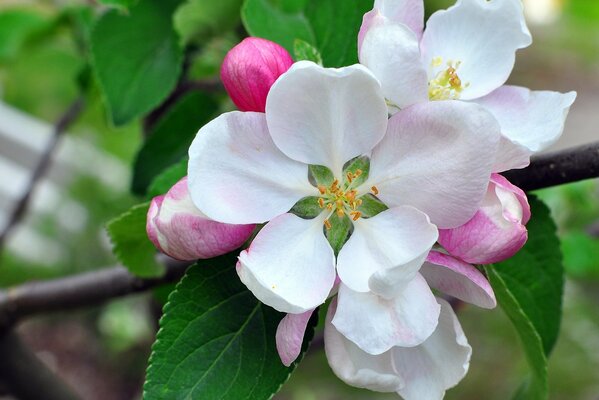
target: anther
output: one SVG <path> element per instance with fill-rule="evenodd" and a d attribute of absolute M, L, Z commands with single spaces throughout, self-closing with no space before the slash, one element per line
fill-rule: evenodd
<path fill-rule="evenodd" d="M 349 214 L 352 216 L 352 220 L 355 221 L 356 221 L 361 217 L 362 213 L 359 211 L 353 211 Z"/>
<path fill-rule="evenodd" d="M 323 185 L 320 185 L 319 184 L 318 189 L 320 193 L 320 194 L 324 194 L 326 193 L 326 189 Z"/>
<path fill-rule="evenodd" d="M 379 193 L 379 191 L 377 187 L 376 186 L 372 186 L 371 189 L 371 190 L 374 195 L 378 195 Z"/>
<path fill-rule="evenodd" d="M 355 172 L 354 177 L 355 178 L 359 177 L 363 172 L 361 169 L 357 169 Z"/>
<path fill-rule="evenodd" d="M 353 176 L 351 172 L 348 172 L 346 175 L 347 179 L 349 182 L 350 184 L 353 180 Z"/>
<path fill-rule="evenodd" d="M 324 208 L 325 207 L 325 203 L 323 198 L 319 198 L 318 201 L 318 203 L 320 208 Z"/>
<path fill-rule="evenodd" d="M 326 228 L 326 229 L 330 230 L 332 227 L 332 226 L 329 220 L 327 219 L 324 220 L 324 224 Z"/>
<path fill-rule="evenodd" d="M 342 218 L 345 214 L 344 210 L 340 208 L 338 209 L 337 209 L 336 213 L 339 218 Z"/>

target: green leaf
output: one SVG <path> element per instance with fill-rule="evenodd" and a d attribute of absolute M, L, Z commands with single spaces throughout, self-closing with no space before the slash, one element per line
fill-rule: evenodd
<path fill-rule="evenodd" d="M 115 7 L 123 9 L 126 9 L 134 5 L 139 0 L 99 0 L 99 3 L 103 4 L 107 6 Z"/>
<path fill-rule="evenodd" d="M 529 199 L 531 205 L 532 219 L 528 224 L 529 240 L 520 252 L 513 257 L 499 264 L 485 267 L 499 303 L 514 325 L 521 339 L 532 373 L 531 382 L 517 394 L 524 399 L 547 399 L 547 359 L 557 340 L 561 321 L 564 272 L 559 240 L 556 234 L 556 227 L 551 217 L 547 206 L 532 195 Z"/>
<path fill-rule="evenodd" d="M 329 229 L 325 229 L 325 234 L 330 244 L 333 249 L 336 257 L 345 243 L 349 238 L 353 229 L 353 225 L 350 219 L 347 215 L 343 215 L 343 217 L 339 217 L 335 212 L 330 216 L 329 221 L 332 227 Z"/>
<path fill-rule="evenodd" d="M 282 0 L 277 2 L 269 0 L 245 0 L 244 4 L 242 8 L 241 17 L 246 29 L 250 35 L 265 38 L 275 42 L 286 48 L 291 53 L 293 52 L 295 39 L 300 39 L 311 44 L 315 44 L 315 37 L 310 24 L 303 12 L 305 1 L 297 0 Z"/>
<path fill-rule="evenodd" d="M 0 13 L 0 62 L 7 61 L 16 57 L 19 51 L 28 39 L 37 34 L 49 26 L 49 21 L 44 16 L 37 12 L 31 10 L 21 9 L 23 10 L 15 9 L 5 11 Z"/>
<path fill-rule="evenodd" d="M 283 315 L 257 301 L 250 291 L 240 282 L 235 270 L 235 257 L 228 255 L 192 266 L 170 297 L 164 311 L 156 341 L 153 346 L 144 389 L 144 399 L 202 399 L 257 400 L 270 399 L 287 379 L 299 360 L 288 369 L 282 365 L 275 347 L 275 331 Z M 313 335 L 313 326 L 317 319 L 316 312 L 306 333 L 303 352 L 307 349 L 307 344 Z"/>
<path fill-rule="evenodd" d="M 184 158 L 179 162 L 165 169 L 164 171 L 154 178 L 148 189 L 148 197 L 152 198 L 164 194 L 175 184 L 187 174 L 188 159 Z"/>
<path fill-rule="evenodd" d="M 240 10 L 243 0 L 221 0 L 217 1 L 197 0 L 188 0 L 177 9 L 173 17 L 175 28 L 184 43 L 188 42 L 194 38 L 201 40 L 208 38 L 216 34 L 221 34 L 232 29 L 239 23 L 240 17 Z"/>
<path fill-rule="evenodd" d="M 319 197 L 315 196 L 309 196 L 303 198 L 296 203 L 292 208 L 290 212 L 302 218 L 311 219 L 317 217 L 323 210 L 319 205 L 318 201 Z"/>
<path fill-rule="evenodd" d="M 163 275 L 165 271 L 164 266 L 157 262 L 155 258 L 156 254 L 156 249 L 152 243 L 148 238 L 146 232 L 146 217 L 149 207 L 149 202 L 134 206 L 131 209 L 107 224 L 107 230 L 113 245 L 113 252 L 121 263 L 133 274 L 142 277 L 157 277 Z"/>
<path fill-rule="evenodd" d="M 326 67 L 340 67 L 358 63 L 357 40 L 358 34 L 364 14 L 372 9 L 373 5 L 372 0 L 341 1 L 337 0 L 310 0 L 307 5 L 306 15 L 314 32 L 316 40 L 314 44 L 321 54 Z"/>
<path fill-rule="evenodd" d="M 181 71 L 182 55 L 172 24 L 172 13 L 179 0 L 145 0 L 130 9 L 130 13 L 124 14 L 115 9 L 105 13 L 97 22 L 91 33 L 92 66 L 105 98 L 114 125 L 121 125 L 152 110 L 164 100 L 175 86 Z"/>
<path fill-rule="evenodd" d="M 132 187 L 132 191 L 137 194 L 144 194 L 152 180 L 166 168 L 180 161 L 187 153 L 189 147 L 199 129 L 212 118 L 218 107 L 217 103 L 209 96 L 201 92 L 190 92 L 181 99 L 156 125 L 138 153 L 134 165 Z"/>
<path fill-rule="evenodd" d="M 308 43 L 300 39 L 295 39 L 294 44 L 294 55 L 296 61 L 306 60 L 314 62 L 320 65 L 323 65 L 323 61 L 321 55 L 315 47 Z"/>
<path fill-rule="evenodd" d="M 363 15 L 372 8 L 372 0 L 344 1 L 332 0 L 246 0 L 242 9 L 242 20 L 247 30 L 251 35 L 265 38 L 278 43 L 287 49 L 290 53 L 294 53 L 294 46 L 296 39 L 303 41 L 317 49 L 322 56 L 324 66 L 331 67 L 339 67 L 357 63 L 357 36 L 362 20 Z"/>

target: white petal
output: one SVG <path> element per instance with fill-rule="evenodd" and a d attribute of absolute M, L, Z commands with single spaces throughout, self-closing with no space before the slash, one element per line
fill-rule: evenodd
<path fill-rule="evenodd" d="M 530 164 L 530 157 L 532 153 L 530 150 L 523 146 L 515 143 L 502 135 L 498 148 L 495 162 L 493 168 L 493 172 L 502 172 L 507 170 L 524 168 Z"/>
<path fill-rule="evenodd" d="M 407 26 L 420 38 L 424 27 L 424 0 L 375 0 L 374 4 L 374 8 L 379 10 L 385 17 L 394 22 L 401 23 Z"/>
<path fill-rule="evenodd" d="M 437 228 L 431 224 L 427 216 L 423 213 L 411 207 L 404 206 L 387 210 L 369 219 L 359 219 L 354 222 L 354 231 L 339 253 L 337 261 L 337 268 L 339 276 L 343 283 L 354 291 L 367 292 L 371 290 L 370 281 L 374 283 L 374 288 L 395 285 L 398 281 L 409 282 L 414 278 L 432 246 L 436 242 L 438 235 Z M 388 293 L 382 293 L 375 290 L 378 294 L 388 297 Z"/>
<path fill-rule="evenodd" d="M 364 37 L 360 51 L 360 62 L 371 70 L 381 83 L 384 95 L 394 106 L 389 108 L 392 111 L 420 102 L 428 101 L 427 73 L 420 59 L 420 51 L 417 37 L 407 26 L 391 22 L 383 17 L 374 17 L 381 20 L 370 28 Z"/>
<path fill-rule="evenodd" d="M 421 343 L 432 334 L 437 324 L 440 308 L 425 279 L 418 273 L 413 280 L 405 285 L 402 292 L 392 299 L 387 299 L 372 293 L 364 293 L 356 292 L 341 284 L 339 290 L 337 311 L 332 323 L 338 331 L 364 351 L 370 354 L 380 354 L 395 346 L 415 346 Z"/>
<path fill-rule="evenodd" d="M 360 348 L 340 334 L 331 322 L 335 314 L 338 300 L 334 299 L 329 307 L 326 319 L 324 335 L 325 339 L 325 349 L 328 361 L 334 373 L 343 381 L 352 386 L 382 392 L 396 392 L 404 385 L 393 369 L 390 352 L 375 356 L 364 352 Z"/>
<path fill-rule="evenodd" d="M 290 210 L 300 198 L 318 193 L 309 183 L 307 165 L 291 160 L 277 149 L 269 135 L 264 114 L 249 112 L 232 112 L 221 115 L 200 129 L 189 150 L 188 174 L 190 195 L 195 205 L 208 217 L 219 222 L 237 224 L 262 223 Z"/>
<path fill-rule="evenodd" d="M 426 341 L 417 347 L 409 348 L 403 348 L 397 347 L 392 350 L 393 354 L 394 368 L 405 383 L 404 387 L 400 388 L 397 392 L 406 400 L 441 400 L 446 390 L 456 385 L 464 377 L 468 370 L 472 350 L 466 338 L 457 318 L 450 305 L 442 299 L 438 299 L 441 305 L 441 312 L 437 329 Z"/>
<path fill-rule="evenodd" d="M 337 69 L 326 69 L 311 62 L 303 61 L 294 64 L 291 69 L 280 77 L 272 87 L 267 99 L 266 112 L 269 130 L 274 141 L 279 149 L 295 160 L 309 164 L 327 166 L 340 178 L 344 163 L 357 156 L 368 153 L 384 135 L 387 124 L 387 109 L 380 85 L 372 73 L 362 66 L 358 65 Z"/>
<path fill-rule="evenodd" d="M 482 273 L 473 266 L 448 255 L 433 251 L 429 255 L 427 261 L 419 271 L 425 278 L 431 287 L 464 301 L 471 303 L 483 308 L 491 309 L 496 307 L 496 299 L 492 288 L 488 281 Z"/>
<path fill-rule="evenodd" d="M 280 322 L 277 328 L 276 335 L 276 347 L 283 364 L 288 367 L 296 360 L 300 353 L 307 325 L 312 315 L 314 310 L 310 310 L 300 314 L 287 314 Z"/>
<path fill-rule="evenodd" d="M 510 147 L 524 147 L 530 154 L 543 150 L 557 141 L 563 132 L 565 121 L 570 108 L 576 97 L 576 92 L 571 92 L 564 94 L 558 92 L 544 91 L 532 91 L 526 88 L 506 85 L 475 101 L 484 107 L 496 117 L 501 127 L 502 133 L 509 140 L 504 145 L 504 151 L 510 151 Z M 516 164 L 512 164 L 512 168 L 521 167 Z"/>
<path fill-rule="evenodd" d="M 456 227 L 466 222 L 474 215 L 486 192 L 500 135 L 498 124 L 492 115 L 479 106 L 459 101 L 435 101 L 412 106 L 397 113 L 390 119 L 387 134 L 372 153 L 368 185 L 376 185 L 379 191 L 378 197 L 388 206 L 411 205 L 427 214 L 433 223 L 440 228 Z"/>
<path fill-rule="evenodd" d="M 513 69 L 516 50 L 529 46 L 532 40 L 524 19 L 522 0 L 458 0 L 456 4 L 447 10 L 438 11 L 429 18 L 421 44 L 423 63 L 429 67 L 434 57 L 441 57 L 444 62 L 451 60 L 462 62 L 457 72 L 462 82 L 469 85 L 461 94 L 461 99 L 472 99 L 486 95 L 504 84 Z M 438 67 L 431 69 L 429 78 L 434 77 L 438 71 L 448 68 L 444 63 Z"/>
<path fill-rule="evenodd" d="M 284 214 L 269 222 L 258 234 L 248 249 L 240 254 L 237 269 L 242 282 L 249 288 L 260 301 L 282 312 L 297 314 L 316 308 L 325 301 L 335 281 L 335 260 L 333 251 L 323 233 L 324 214 L 309 221 L 291 214 Z"/>

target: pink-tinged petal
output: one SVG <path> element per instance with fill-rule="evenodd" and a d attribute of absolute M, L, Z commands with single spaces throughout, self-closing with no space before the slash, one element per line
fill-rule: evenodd
<path fill-rule="evenodd" d="M 291 55 L 280 45 L 265 39 L 253 37 L 245 39 L 228 52 L 221 67 L 221 79 L 226 90 L 234 103 L 242 111 L 264 112 L 268 93 L 271 87 L 281 74 L 287 71 L 293 63 Z"/>
<path fill-rule="evenodd" d="M 150 204 L 147 215 L 146 224 L 146 229 L 147 235 L 150 240 L 161 252 L 164 252 L 160 244 L 158 237 L 158 233 L 156 225 L 153 219 L 158 215 L 161 206 L 164 200 L 165 195 L 161 195 L 153 198 Z"/>
<path fill-rule="evenodd" d="M 323 233 L 324 214 L 311 220 L 303 219 L 292 214 L 284 214 L 270 221 L 257 235 L 248 249 L 240 254 L 237 270 L 242 281 L 260 301 L 282 312 L 298 314 L 311 310 L 325 302 L 336 280 L 334 253 Z"/>
<path fill-rule="evenodd" d="M 422 343 L 432 334 L 436 327 L 440 308 L 426 281 L 420 274 L 416 274 L 415 278 L 404 286 L 402 291 L 393 299 L 384 298 L 372 293 L 364 293 L 356 292 L 341 284 L 338 296 L 338 307 L 332 323 L 338 331 L 364 351 L 374 355 L 383 353 L 395 346 L 415 346 Z"/>
<path fill-rule="evenodd" d="M 504 204 L 507 204 L 507 199 L 505 197 L 506 192 L 513 194 L 520 206 L 520 210 L 514 210 L 515 203 L 512 200 L 509 204 L 511 207 L 506 210 L 512 215 L 512 218 L 519 218 L 522 224 L 527 224 L 531 216 L 530 206 L 526 195 L 524 191 L 507 180 L 506 178 L 499 174 L 492 174 L 491 179 L 491 183 L 495 184 L 497 188 L 504 189 L 501 191 L 496 191 L 498 196 L 502 199 Z"/>
<path fill-rule="evenodd" d="M 493 116 L 481 107 L 468 103 L 456 101 L 436 101 L 411 106 L 397 113 L 390 119 L 387 134 L 372 153 L 368 186 L 375 185 L 379 192 L 378 197 L 389 207 L 410 205 L 427 214 L 439 228 L 452 228 L 464 224 L 475 214 L 486 192 L 500 136 L 500 128 Z"/>
<path fill-rule="evenodd" d="M 496 301 L 494 293 L 486 277 L 478 270 L 473 266 L 448 255 L 433 251 L 428 254 L 427 261 L 420 270 L 421 273 L 431 287 L 459 299 L 483 308 L 491 309 L 496 307 Z"/>
<path fill-rule="evenodd" d="M 420 53 L 418 39 L 414 33 L 405 25 L 391 22 L 383 16 L 377 15 L 369 18 L 371 26 L 364 36 L 359 53 L 360 62 L 371 70 L 381 83 L 384 95 L 391 103 L 389 111 L 393 113 L 400 109 L 416 103 L 428 101 L 428 87 L 427 72 L 420 59 Z"/>
<path fill-rule="evenodd" d="M 481 264 L 486 264 L 499 262 L 512 256 L 521 249 L 527 240 L 528 234 L 524 225 L 530 217 L 530 209 L 524 192 L 499 175 L 494 174 L 490 183 L 481 207 L 470 221 L 463 225 L 454 229 L 440 230 L 439 235 L 439 243 L 452 255 L 470 263 Z"/>
<path fill-rule="evenodd" d="M 231 112 L 223 114 L 200 129 L 189 150 L 188 174 L 189 178 L 189 190 L 193 201 L 200 210 L 212 219 L 221 222 L 238 224 L 259 223 L 265 222 L 290 210 L 300 198 L 318 193 L 308 180 L 308 166 L 290 159 L 277 148 L 269 135 L 264 114 L 249 112 Z"/>
<path fill-rule="evenodd" d="M 458 0 L 455 5 L 446 10 L 438 11 L 429 18 L 421 43 L 422 59 L 425 66 L 431 66 L 429 78 L 435 77 L 438 72 L 447 69 L 446 61 L 461 62 L 457 72 L 462 82 L 468 85 L 461 94 L 461 100 L 474 99 L 488 94 L 505 83 L 514 66 L 516 51 L 530 45 L 532 41 L 530 33 L 525 22 L 521 0 Z M 441 57 L 443 62 L 433 68 L 433 59 Z"/>
<path fill-rule="evenodd" d="M 386 18 L 393 22 L 403 24 L 407 26 L 420 38 L 422 35 L 424 27 L 424 0 L 375 0 L 374 4 L 374 8 L 379 10 Z"/>
<path fill-rule="evenodd" d="M 570 108 L 576 97 L 576 92 L 563 93 L 547 91 L 532 91 L 526 88 L 506 85 L 501 87 L 484 97 L 475 101 L 484 107 L 494 115 L 499 122 L 503 134 L 508 140 L 500 150 L 499 157 L 503 156 L 501 152 L 509 153 L 515 151 L 509 147 L 523 148 L 528 151 L 528 155 L 545 149 L 557 141 L 563 132 L 565 122 Z M 510 163 L 504 162 L 497 171 L 514 168 L 520 168 L 527 165 L 528 159 L 523 156 L 524 160 L 517 158 Z"/>
<path fill-rule="evenodd" d="M 446 390 L 457 385 L 468 372 L 472 349 L 466 338 L 457 318 L 450 305 L 442 299 L 437 299 L 441 305 L 441 311 L 437 328 L 433 334 L 422 344 L 413 348 L 400 347 L 392 348 L 394 369 L 406 384 L 397 390 L 404 400 L 441 400 Z"/>
<path fill-rule="evenodd" d="M 325 339 L 325 351 L 329 364 L 336 376 L 346 383 L 352 386 L 380 392 L 397 392 L 404 384 L 393 368 L 391 351 L 378 355 L 372 355 L 363 351 L 339 332 L 332 323 L 337 307 L 337 302 L 335 298 L 330 304 L 326 318 L 324 335 Z"/>
<path fill-rule="evenodd" d="M 294 64 L 290 70 L 281 76 L 273 86 L 267 100 L 266 115 L 271 136 L 278 148 L 290 158 L 304 163 L 329 167 L 339 179 L 344 163 L 352 158 L 370 152 L 385 134 L 387 123 L 387 108 L 379 83 L 369 70 L 359 64 L 338 69 L 324 68 L 308 61 L 302 61 Z"/>
<path fill-rule="evenodd" d="M 187 181 L 187 176 L 172 187 L 165 196 L 160 196 L 153 199 L 148 214 L 147 226 L 148 236 L 158 249 L 172 257 L 181 260 L 191 260 L 212 258 L 227 253 L 240 247 L 249 237 L 254 229 L 254 225 L 235 225 L 220 223 L 209 219 L 196 208 L 189 195 Z"/>
<path fill-rule="evenodd" d="M 314 310 L 310 310 L 300 314 L 287 314 L 279 323 L 276 333 L 276 347 L 283 364 L 288 367 L 296 360 L 300 353 L 306 328 Z"/>
<path fill-rule="evenodd" d="M 372 291 L 384 297 L 394 297 L 397 287 L 409 282 L 414 278 L 438 236 L 437 229 L 429 220 L 425 214 L 411 207 L 404 206 L 386 210 L 371 218 L 354 221 L 354 231 L 339 253 L 337 261 L 337 269 L 339 276 L 345 285 L 355 291 L 366 292 Z"/>

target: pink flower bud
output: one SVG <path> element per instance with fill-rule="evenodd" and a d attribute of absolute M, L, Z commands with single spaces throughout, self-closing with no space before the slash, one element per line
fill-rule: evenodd
<path fill-rule="evenodd" d="M 227 92 L 239 110 L 246 111 L 265 112 L 266 98 L 271 87 L 278 77 L 288 70 L 293 63 L 291 55 L 281 46 L 268 40 L 254 37 L 248 37 L 228 52 L 221 67 L 221 79 Z"/>
<path fill-rule="evenodd" d="M 525 225 L 530 218 L 530 208 L 525 193 L 519 188 L 513 185 L 501 175 L 493 174 L 485 197 L 481 206 L 472 219 L 462 226 L 452 229 L 440 230 L 438 241 L 450 254 L 467 262 L 475 264 L 486 264 L 500 262 L 512 256 L 522 248 L 526 241 L 528 236 Z"/>
<path fill-rule="evenodd" d="M 176 259 L 185 260 L 206 259 L 227 253 L 241 246 L 250 237 L 255 225 L 233 225 L 217 222 L 209 219 L 198 210 L 192 202 L 187 188 L 187 177 L 184 177 L 168 191 L 166 195 L 155 197 L 152 201 L 147 216 L 147 234 L 150 239 L 159 250 Z"/>

